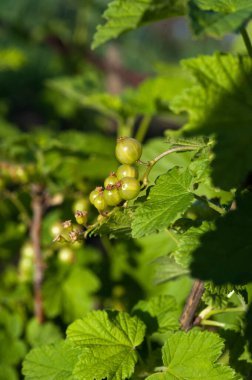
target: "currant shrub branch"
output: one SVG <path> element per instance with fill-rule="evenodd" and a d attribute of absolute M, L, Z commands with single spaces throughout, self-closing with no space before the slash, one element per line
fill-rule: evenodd
<path fill-rule="evenodd" d="M 75 219 L 80 228 L 74 228 L 70 221 L 66 221 L 63 225 L 63 232 L 55 237 L 55 241 L 62 241 L 73 242 L 87 238 L 88 235 L 114 212 L 115 207 L 128 207 L 128 201 L 134 200 L 139 195 L 140 191 L 148 187 L 150 174 L 155 165 L 163 158 L 171 154 L 176 153 L 190 151 L 200 151 L 205 145 L 197 143 L 179 142 L 173 142 L 173 146 L 160 154 L 148 162 L 141 161 L 142 149 L 141 143 L 136 139 L 129 137 L 121 137 L 116 140 L 115 155 L 120 164 L 116 171 L 111 173 L 105 178 L 103 186 L 98 186 L 89 193 L 89 201 L 99 212 L 96 222 L 92 224 L 88 224 L 88 214 L 86 211 L 76 210 L 75 215 Z M 195 195 L 195 197 L 208 204 L 208 206 L 220 214 L 224 214 L 226 210 L 205 198 Z M 145 165 L 146 169 L 140 180 L 139 173 L 136 164 Z"/>

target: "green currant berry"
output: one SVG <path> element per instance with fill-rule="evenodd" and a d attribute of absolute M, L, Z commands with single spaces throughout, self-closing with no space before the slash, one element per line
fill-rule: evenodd
<path fill-rule="evenodd" d="M 100 194 L 98 194 L 94 200 L 94 203 L 93 203 L 96 208 L 99 212 L 103 211 L 107 208 L 107 204 L 104 198 L 104 196 L 103 192 L 100 192 Z"/>
<path fill-rule="evenodd" d="M 89 196 L 89 200 L 91 204 L 94 204 L 95 197 L 96 198 L 102 191 L 103 190 L 102 187 L 96 187 L 96 189 L 92 191 L 91 192 Z"/>
<path fill-rule="evenodd" d="M 112 206 L 116 206 L 122 202 L 122 199 L 117 188 L 116 187 L 108 186 L 107 187 L 104 191 L 104 198 L 107 204 L 107 205 Z"/>
<path fill-rule="evenodd" d="M 87 223 L 88 215 L 87 211 L 83 211 L 77 210 L 75 213 L 75 218 L 77 223 L 81 225 L 86 225 Z"/>
<path fill-rule="evenodd" d="M 58 253 L 58 260 L 63 264 L 72 264 L 75 260 L 75 255 L 73 251 L 70 248 L 66 247 L 64 248 L 62 248 Z"/>
<path fill-rule="evenodd" d="M 128 137 L 122 137 L 117 140 L 117 142 L 115 152 L 116 157 L 120 163 L 125 164 L 132 164 L 138 160 L 140 159 L 142 152 L 142 148 L 141 143 L 136 140 L 136 139 Z"/>
<path fill-rule="evenodd" d="M 18 182 L 19 183 L 24 184 L 28 182 L 28 178 L 27 174 L 25 170 L 22 166 L 17 166 L 15 172 L 15 176 L 14 180 Z"/>
<path fill-rule="evenodd" d="M 73 204 L 72 209 L 74 213 L 77 211 L 88 211 L 89 207 L 89 202 L 87 198 L 84 198 L 76 200 Z"/>
<path fill-rule="evenodd" d="M 33 260 L 34 256 L 35 256 L 34 251 L 34 249 L 31 242 L 27 241 L 29 242 L 27 242 L 22 246 L 21 251 L 21 256 L 22 258 L 26 258 L 32 260 Z"/>
<path fill-rule="evenodd" d="M 55 237 L 61 234 L 62 230 L 62 226 L 60 222 L 56 222 L 52 225 L 51 225 L 50 229 L 50 233 L 52 237 Z"/>
<path fill-rule="evenodd" d="M 138 169 L 134 166 L 126 164 L 122 164 L 124 165 L 119 166 L 117 170 L 116 175 L 119 181 L 120 180 L 123 178 L 128 177 L 137 178 L 138 176 Z"/>
<path fill-rule="evenodd" d="M 31 281 L 33 276 L 34 266 L 33 260 L 29 257 L 21 257 L 20 262 L 19 260 L 19 265 L 18 269 L 19 273 L 19 277 L 20 281 L 25 282 Z"/>
<path fill-rule="evenodd" d="M 115 173 L 113 172 L 105 179 L 104 184 L 104 186 L 105 188 L 110 185 L 112 185 L 112 186 L 116 184 L 118 181 L 118 179 Z"/>
<path fill-rule="evenodd" d="M 124 178 L 122 178 L 119 183 L 120 185 L 119 189 L 119 193 L 123 200 L 130 200 L 136 198 L 140 191 L 140 184 L 138 180 L 134 178 L 126 177 Z"/>

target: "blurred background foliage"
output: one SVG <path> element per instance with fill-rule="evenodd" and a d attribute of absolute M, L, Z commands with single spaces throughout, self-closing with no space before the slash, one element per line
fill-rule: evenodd
<path fill-rule="evenodd" d="M 193 41 L 187 22 L 181 18 L 160 22 L 127 34 L 95 51 L 91 51 L 90 46 L 95 29 L 107 4 L 101 0 L 5 0 L 0 3 L 0 240 L 1 275 L 0 280 L 0 380 L 20 379 L 20 362 L 29 348 L 44 343 L 48 343 L 61 338 L 66 325 L 93 308 L 113 307 L 119 310 L 128 310 L 140 299 L 163 293 L 175 296 L 181 310 L 192 281 L 185 275 L 168 283 L 165 278 L 158 279 L 159 285 L 153 288 L 153 281 L 157 280 L 155 258 L 166 254 L 172 242 L 166 232 L 134 241 L 118 241 L 94 238 L 82 243 L 52 243 L 54 238 L 62 228 L 62 221 L 72 219 L 75 210 L 89 210 L 90 222 L 98 216 L 88 203 L 88 193 L 116 168 L 114 156 L 115 137 L 119 135 L 134 135 L 146 143 L 144 154 L 149 158 L 165 149 L 162 137 L 166 129 L 177 129 L 184 119 L 173 116 L 169 109 L 169 101 L 177 93 L 183 89 L 190 79 L 177 65 L 181 59 L 216 50 L 227 51 L 233 47 L 233 37 L 229 36 L 221 42 L 210 39 Z M 42 227 L 41 242 L 44 264 L 43 301 L 44 323 L 40 324 L 34 317 L 34 250 L 30 240 L 32 217 L 32 189 L 35 184 L 41 186 L 45 195 L 45 203 Z M 187 153 L 179 157 L 186 164 L 191 157 Z M 164 163 L 156 169 L 166 171 Z M 235 41 L 235 49 L 239 50 L 240 42 Z"/>

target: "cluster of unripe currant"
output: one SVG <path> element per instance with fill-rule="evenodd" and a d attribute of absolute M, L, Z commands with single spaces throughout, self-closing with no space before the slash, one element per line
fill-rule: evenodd
<path fill-rule="evenodd" d="M 115 155 L 117 159 L 121 164 L 118 168 L 116 172 L 112 172 L 104 181 L 104 186 L 97 187 L 89 194 L 89 200 L 100 213 L 105 212 L 110 207 L 118 206 L 123 202 L 136 198 L 140 191 L 140 183 L 138 179 L 138 169 L 134 164 L 140 159 L 142 152 L 142 147 L 140 142 L 133 138 L 127 137 L 118 138 L 115 150 Z"/>

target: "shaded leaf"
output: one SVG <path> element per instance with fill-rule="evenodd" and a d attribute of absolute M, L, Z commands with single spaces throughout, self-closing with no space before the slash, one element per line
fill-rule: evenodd
<path fill-rule="evenodd" d="M 251 74 L 252 68 L 251 58 L 217 54 L 213 56 L 203 56 L 183 62 L 184 64 L 192 73 L 195 79 L 194 85 L 186 90 L 182 95 L 174 99 L 172 106 L 175 112 L 187 111 L 189 114 L 189 122 L 185 127 L 185 134 L 215 135 L 216 142 L 213 148 L 214 158 L 211 164 L 213 181 L 214 185 L 225 190 L 238 186 L 246 177 L 252 166 L 252 151 L 250 146 L 250 142 L 252 138 L 251 126 L 252 120 L 252 78 Z M 232 154 L 230 154 L 230 147 L 232 147 Z"/>
<path fill-rule="evenodd" d="M 30 319 L 28 326 L 27 324 L 27 329 L 26 333 L 28 342 L 32 347 L 40 345 L 53 343 L 58 340 L 63 339 L 62 334 L 58 326 L 57 326 L 51 322 L 47 322 L 42 324 L 39 324 L 37 320 L 34 317 L 31 321 Z"/>
<path fill-rule="evenodd" d="M 55 344 L 41 346 L 33 349 L 29 352 L 25 359 L 23 363 L 23 367 L 22 372 L 25 376 L 25 380 L 73 380 L 75 379 L 72 373 L 75 364 L 78 358 L 80 351 L 80 347 L 73 347 L 68 341 L 62 341 Z"/>
<path fill-rule="evenodd" d="M 189 2 L 189 15 L 191 19 L 191 23 L 193 30 L 196 35 L 200 35 L 205 34 L 220 37 L 228 33 L 237 32 L 252 18 L 252 0 L 190 0 Z"/>
<path fill-rule="evenodd" d="M 146 324 L 148 333 L 151 334 L 155 332 L 163 333 L 170 330 L 174 330 L 179 327 L 177 307 L 176 301 L 174 297 L 167 295 L 161 295 L 152 297 L 148 300 L 142 300 L 137 303 L 133 309 L 133 314 L 136 315 Z"/>
<path fill-rule="evenodd" d="M 70 322 L 79 317 L 91 309 L 93 303 L 93 299 L 92 295 L 100 288 L 100 282 L 96 275 L 87 268 L 82 268 L 74 265 L 69 271 L 62 270 L 52 276 L 48 273 L 43 287 L 44 303 L 45 312 L 50 318 L 55 317 L 61 314 L 66 322 Z"/>
<path fill-rule="evenodd" d="M 200 244 L 200 240 L 201 236 L 211 228 L 211 224 L 207 222 L 203 222 L 202 224 L 197 226 L 193 226 L 183 233 L 178 234 L 174 234 L 174 236 L 177 241 L 177 247 L 173 250 L 172 254 L 178 264 L 180 264 L 184 268 L 188 268 L 190 263 L 191 263 L 192 257 L 193 252 L 197 249 Z"/>
<path fill-rule="evenodd" d="M 0 380 L 7 380 L 5 379 L 12 380 L 18 380 L 19 378 L 17 373 L 15 369 L 9 366 L 4 364 L 0 364 Z"/>
<path fill-rule="evenodd" d="M 231 284 L 219 285 L 215 285 L 214 283 L 210 282 L 205 282 L 204 286 L 205 290 L 203 294 L 202 299 L 207 305 L 209 305 L 214 308 L 223 308 L 227 306 L 228 302 L 230 302 L 230 298 L 227 296 L 232 292 L 239 293 L 246 289 L 242 286 L 235 286 Z"/>
<path fill-rule="evenodd" d="M 201 238 L 200 245 L 193 254 L 193 260 L 191 264 L 192 275 L 203 280 L 211 280 L 218 284 L 227 284 L 225 283 L 242 284 L 252 281 L 252 260 L 251 256 L 252 244 L 251 228 L 252 220 L 252 195 L 248 193 L 241 198 L 237 200 L 237 209 L 230 212 L 217 220 L 214 230 L 205 233 Z"/>
<path fill-rule="evenodd" d="M 187 274 L 189 273 L 189 270 L 184 268 L 184 267 L 177 263 L 173 257 L 166 256 L 158 258 L 155 262 L 156 264 L 156 270 L 155 283 L 160 284 L 171 280 Z"/>

